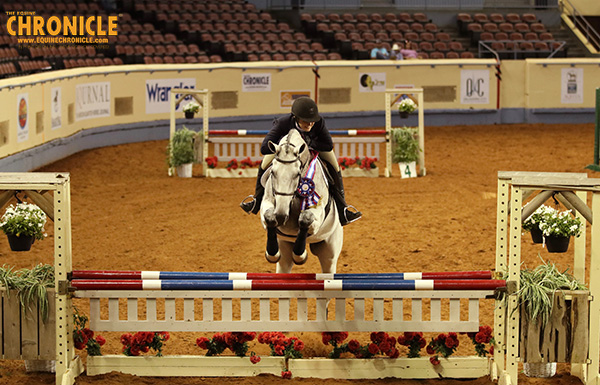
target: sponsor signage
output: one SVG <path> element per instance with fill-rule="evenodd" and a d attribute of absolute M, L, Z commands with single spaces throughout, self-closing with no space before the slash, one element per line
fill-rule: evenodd
<path fill-rule="evenodd" d="M 51 127 L 53 130 L 62 127 L 62 112 L 61 108 L 62 104 L 61 87 L 56 87 L 51 89 Z"/>
<path fill-rule="evenodd" d="M 158 79 L 146 80 L 145 90 L 146 110 L 146 114 L 166 113 L 170 113 L 170 105 L 171 89 L 196 89 L 196 78 L 185 78 L 183 79 Z M 189 96 L 182 101 L 175 110 L 181 112 L 187 103 L 193 99 Z M 180 94 L 174 94 L 175 100 L 177 100 L 182 95 Z"/>
<path fill-rule="evenodd" d="M 384 92 L 386 88 L 386 73 L 360 73 L 359 76 L 359 92 Z"/>
<path fill-rule="evenodd" d="M 28 93 L 26 93 L 17 95 L 17 142 L 23 142 L 29 139 L 29 112 Z"/>
<path fill-rule="evenodd" d="M 271 92 L 271 84 L 272 78 L 270 73 L 242 73 L 242 92 Z"/>
<path fill-rule="evenodd" d="M 461 70 L 461 104 L 490 104 L 489 91 L 489 86 L 490 70 Z"/>
<path fill-rule="evenodd" d="M 295 99 L 302 97 L 311 97 L 311 92 L 308 90 L 301 90 L 299 91 L 296 90 L 292 91 L 280 91 L 280 108 L 291 108 L 292 105 Z"/>
<path fill-rule="evenodd" d="M 583 103 L 583 80 L 584 72 L 583 68 L 563 68 L 561 75 L 561 104 L 579 104 Z"/>
<path fill-rule="evenodd" d="M 82 120 L 110 116 L 110 82 L 98 82 L 96 83 L 89 83 L 78 85 L 76 87 L 75 114 L 75 120 Z"/>

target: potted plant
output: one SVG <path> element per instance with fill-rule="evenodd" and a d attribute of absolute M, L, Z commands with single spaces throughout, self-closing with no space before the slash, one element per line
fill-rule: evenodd
<path fill-rule="evenodd" d="M 419 158 L 420 149 L 417 137 L 417 128 L 411 128 L 403 127 L 403 128 L 392 129 L 392 140 L 393 142 L 392 159 L 394 163 L 398 163 L 402 177 L 416 177 L 416 162 Z"/>
<path fill-rule="evenodd" d="M 169 167 L 173 167 L 177 169 L 178 176 L 183 177 L 192 177 L 192 166 L 195 159 L 194 144 L 196 133 L 184 126 L 183 128 L 175 131 L 167 148 L 168 160 Z"/>
<path fill-rule="evenodd" d="M 401 118 L 408 118 L 408 115 L 414 111 L 417 107 L 416 103 L 411 99 L 409 98 L 405 98 L 399 102 L 398 108 Z"/>
<path fill-rule="evenodd" d="M 582 317 L 574 311 L 577 307 L 588 306 L 587 298 L 589 294 L 587 288 L 566 271 L 562 272 L 552 263 L 542 261 L 543 263 L 534 269 L 524 269 L 520 271 L 519 289 L 515 294 L 522 313 L 521 334 L 526 340 L 521 342 L 524 349 L 521 353 L 524 363 L 524 371 L 527 376 L 534 377 L 551 377 L 556 372 L 556 362 L 548 362 L 549 358 L 542 353 L 550 349 L 556 349 L 555 356 L 559 356 L 558 349 L 569 349 L 570 344 L 567 340 L 566 346 L 556 346 L 554 339 L 558 333 L 567 333 L 563 338 L 575 340 L 575 335 L 581 331 L 576 329 L 576 319 Z M 581 291 L 585 305 L 576 306 L 565 301 L 565 291 L 571 292 Z M 556 328 L 557 323 L 561 325 L 568 325 L 568 332 Z M 556 300 L 564 300 L 560 305 L 555 308 Z M 587 324 L 580 327 L 587 332 Z M 559 316 L 563 318 L 551 322 Z M 555 298 L 558 294 L 561 298 Z"/>
<path fill-rule="evenodd" d="M 557 210 L 546 205 L 542 205 L 522 223 L 522 229 L 531 233 L 532 241 L 539 244 L 543 243 L 543 235 L 540 226 L 544 216 L 547 214 L 551 214 Z"/>
<path fill-rule="evenodd" d="M 20 202 L 15 205 L 9 205 L 1 219 L 0 226 L 8 238 L 11 250 L 16 251 L 29 251 L 35 239 L 41 240 L 45 237 L 44 230 L 44 226 L 46 222 L 46 213 L 36 205 L 24 202 Z"/>
<path fill-rule="evenodd" d="M 192 100 L 184 106 L 183 110 L 187 119 L 191 119 L 194 118 L 195 113 L 199 112 L 200 108 L 200 106 L 196 101 Z"/>
<path fill-rule="evenodd" d="M 571 210 L 561 212 L 555 210 L 550 212 L 546 212 L 542 217 L 539 226 L 544 236 L 544 242 L 547 248 L 548 252 L 552 252 L 557 253 L 566 252 L 568 248 L 571 235 L 572 236 L 579 236 L 583 228 L 583 225 L 580 218 L 572 216 Z"/>

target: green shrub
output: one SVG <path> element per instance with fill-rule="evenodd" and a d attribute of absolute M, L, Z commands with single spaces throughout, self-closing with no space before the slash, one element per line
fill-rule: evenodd
<path fill-rule="evenodd" d="M 407 163 L 419 160 L 419 154 L 421 150 L 419 144 L 417 137 L 417 128 L 409 128 L 408 127 L 392 129 L 393 163 Z"/>
<path fill-rule="evenodd" d="M 167 148 L 168 163 L 170 167 L 177 167 L 181 165 L 194 162 L 195 158 L 194 148 L 194 144 L 196 133 L 184 126 L 183 128 L 175 131 Z"/>

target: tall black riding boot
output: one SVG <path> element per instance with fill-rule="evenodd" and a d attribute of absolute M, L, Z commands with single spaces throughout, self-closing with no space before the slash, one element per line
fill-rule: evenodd
<path fill-rule="evenodd" d="M 246 213 L 251 214 L 249 213 L 257 214 L 260 210 L 261 203 L 264 193 L 264 188 L 261 183 L 261 179 L 265 171 L 259 166 L 258 172 L 255 189 L 255 194 L 247 197 L 240 203 L 240 206 Z M 252 200 L 247 200 L 248 198 L 252 198 Z"/>
<path fill-rule="evenodd" d="M 330 191 L 331 190 L 338 210 L 339 218 L 342 226 L 344 226 L 359 219 L 363 214 L 359 211 L 351 211 L 347 209 L 351 207 L 356 210 L 353 206 L 348 205 L 345 200 L 345 195 L 341 171 L 336 172 L 333 169 L 331 173 L 333 181 Z"/>

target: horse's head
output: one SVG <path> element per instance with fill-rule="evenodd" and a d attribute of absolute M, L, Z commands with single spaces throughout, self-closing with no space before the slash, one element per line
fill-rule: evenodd
<path fill-rule="evenodd" d="M 279 225 L 285 224 L 290 214 L 290 210 L 301 176 L 302 170 L 309 158 L 309 152 L 306 144 L 298 132 L 293 129 L 289 134 L 283 137 L 278 144 L 269 141 L 269 146 L 275 155 L 272 165 L 271 176 L 271 183 L 273 191 L 275 211 L 276 218 Z"/>

